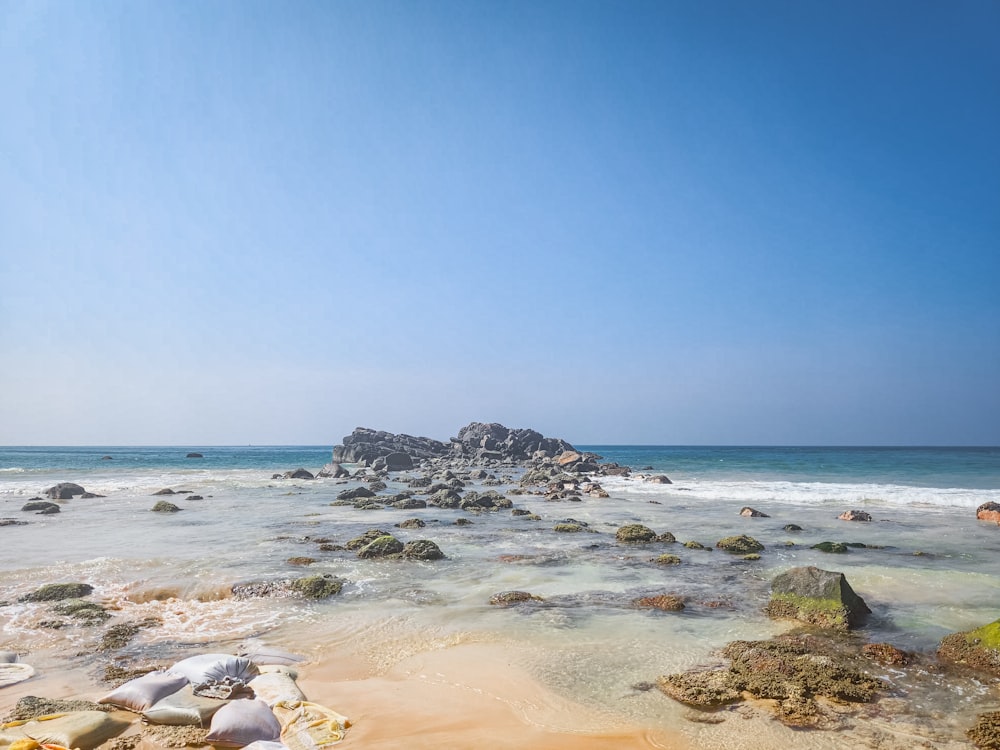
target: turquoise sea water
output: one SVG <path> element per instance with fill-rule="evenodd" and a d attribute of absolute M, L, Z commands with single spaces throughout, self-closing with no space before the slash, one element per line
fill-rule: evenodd
<path fill-rule="evenodd" d="M 609 711 L 637 726 L 681 728 L 695 748 L 787 748 L 802 738 L 768 720 L 754 723 L 734 714 L 719 726 L 684 722 L 682 708 L 655 692 L 637 693 L 629 686 L 708 662 L 728 640 L 769 637 L 790 627 L 763 615 L 773 577 L 793 566 L 810 565 L 842 571 L 875 612 L 860 637 L 891 642 L 931 659 L 941 636 L 1000 618 L 1000 527 L 975 520 L 975 506 L 1000 499 L 1000 448 L 886 448 L 579 446 L 637 470 L 633 476 L 600 478 L 609 497 L 554 502 L 540 494 L 510 495 L 516 507 L 533 517 L 435 508 L 366 510 L 335 504 L 338 493 L 361 485 L 360 479 L 282 480 L 272 476 L 301 466 L 314 472 L 330 460 L 331 446 L 0 447 L 0 516 L 23 523 L 0 528 L 0 649 L 20 651 L 44 674 L 81 666 L 97 669 L 93 649 L 101 628 L 72 625 L 53 630 L 42 624 L 53 616 L 44 605 L 20 603 L 18 598 L 45 582 L 85 580 L 120 622 L 156 617 L 162 624 L 137 636 L 128 655 L 166 661 L 193 647 L 227 650 L 251 637 L 322 659 L 334 646 L 365 657 L 375 671 L 389 668 L 408 654 L 466 640 L 510 643 L 511 658 L 551 688 L 594 710 Z M 932 674 L 885 675 L 912 707 L 906 715 L 869 717 L 850 733 L 811 735 L 810 748 L 866 747 L 861 730 L 919 736 L 944 749 L 962 741 L 972 715 L 995 704 L 989 686 Z M 234 583 L 308 574 L 330 574 L 344 581 L 343 593 L 321 604 L 283 599 L 237 600 L 228 595 Z M 386 529 L 405 541 L 421 538 L 435 540 L 447 557 L 432 563 L 363 560 L 347 549 L 321 550 L 320 539 L 340 546 L 371 528 Z M 676 545 L 645 548 L 617 544 L 614 531 L 623 523 L 640 523 L 710 547 L 721 537 L 746 532 L 766 546 L 759 561 Z M 21 509 L 25 502 L 57 482 L 77 482 L 101 497 L 62 501 L 60 514 L 39 516 Z M 681 613 L 648 612 L 630 606 L 633 598 L 666 592 L 684 597 L 689 606 Z M 531 591 L 545 604 L 512 612 L 489 606 L 490 596 L 505 589 Z M 162 488 L 172 488 L 181 513 L 150 513 Z M 826 540 L 864 543 L 846 554 L 829 556 L 811 545 Z M 866 524 L 837 520 L 847 508 L 865 508 L 876 520 Z M 518 470 L 496 470 L 501 493 L 517 488 Z M 587 525 L 584 534 L 555 533 L 555 526 L 570 518 Z M 381 497 L 406 489 L 406 474 L 391 475 Z M 678 555 L 682 564 L 665 568 L 652 560 L 661 551 Z M 744 504 L 768 513 L 768 519 L 739 516 Z M 423 529 L 400 529 L 395 525 L 414 517 L 427 523 Z M 667 474 L 673 485 L 644 481 L 651 474 Z M 289 561 L 302 555 L 315 559 L 307 570 Z M 793 535 L 784 529 L 791 522 L 804 528 Z M 466 489 L 486 489 L 479 481 L 468 481 Z"/>

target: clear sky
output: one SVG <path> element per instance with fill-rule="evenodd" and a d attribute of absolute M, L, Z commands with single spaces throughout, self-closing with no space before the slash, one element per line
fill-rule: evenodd
<path fill-rule="evenodd" d="M 179 2 L 0 0 L 0 444 L 334 444 L 357 425 L 445 438 L 473 419 L 531 428 L 578 443 L 757 444 L 1000 444 L 1000 4 L 993 0 L 538 2 L 533 1 Z"/>

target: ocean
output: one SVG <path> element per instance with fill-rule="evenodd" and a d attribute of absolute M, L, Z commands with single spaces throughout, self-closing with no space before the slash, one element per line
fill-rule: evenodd
<path fill-rule="evenodd" d="M 517 708 L 525 721 L 557 731 L 603 731 L 624 725 L 642 728 L 640 747 L 674 747 L 676 735 L 693 748 L 866 747 L 882 736 L 916 737 L 936 748 L 961 742 L 976 713 L 997 708 L 989 683 L 880 670 L 907 709 L 857 717 L 849 731 L 809 733 L 809 739 L 769 719 L 765 711 L 730 716 L 719 724 L 691 721 L 684 708 L 658 693 L 635 688 L 664 674 L 716 662 L 716 651 L 731 640 L 766 638 L 790 628 L 763 615 L 771 578 L 790 567 L 807 564 L 842 572 L 875 613 L 862 633 L 864 640 L 887 641 L 931 660 L 941 636 L 1000 618 L 1000 527 L 975 520 L 976 506 L 1000 499 L 1000 448 L 578 446 L 636 470 L 635 476 L 599 479 L 610 498 L 552 502 L 539 495 L 511 495 L 514 505 L 538 518 L 429 508 L 365 510 L 330 504 L 358 480 L 274 480 L 273 475 L 302 467 L 314 472 L 330 460 L 330 446 L 0 447 L 0 517 L 29 523 L 0 527 L 0 650 L 17 650 L 41 672 L 82 674 L 81 693 L 100 693 L 97 670 L 109 657 L 94 651 L 102 629 L 71 623 L 55 629 L 47 606 L 17 600 L 44 582 L 83 581 L 95 586 L 95 596 L 122 622 L 158 619 L 113 658 L 164 662 L 198 649 L 232 650 L 248 642 L 267 642 L 322 661 L 335 651 L 361 661 L 370 675 L 394 674 L 408 660 L 475 642 L 499 645 L 512 664 L 580 712 L 543 703 Z M 436 562 L 372 561 L 343 550 L 320 550 L 319 544 L 340 545 L 372 528 L 435 541 L 448 557 Z M 758 562 L 672 544 L 650 549 L 616 544 L 613 533 L 623 523 L 639 523 L 710 548 L 723 536 L 748 533 L 766 546 Z M 328 572 L 344 581 L 343 593 L 324 602 L 232 598 L 233 584 Z M 61 501 L 58 515 L 21 512 L 24 503 L 58 482 L 74 482 L 102 497 Z M 637 610 L 635 597 L 674 593 L 688 602 L 682 613 Z M 507 590 L 525 590 L 541 598 L 536 605 L 505 610 L 488 604 L 492 595 Z M 173 515 L 149 512 L 163 488 L 190 492 L 166 497 L 182 509 Z M 820 540 L 867 544 L 835 556 L 811 548 Z M 873 523 L 840 522 L 836 516 L 851 508 L 872 513 Z M 517 487 L 518 470 L 496 471 L 500 491 Z M 683 562 L 667 569 L 649 562 L 662 551 L 677 554 Z M 556 533 L 553 526 L 573 519 L 586 529 L 581 534 Z M 421 529 L 397 529 L 394 525 L 414 517 L 426 522 Z M 738 513 L 747 504 L 769 515 L 746 519 Z M 642 477 L 667 474 L 673 484 L 653 484 Z M 13 693 L 0 691 L 0 711 L 7 712 Z M 406 488 L 394 474 L 385 494 Z M 311 557 L 307 566 L 288 561 Z"/>

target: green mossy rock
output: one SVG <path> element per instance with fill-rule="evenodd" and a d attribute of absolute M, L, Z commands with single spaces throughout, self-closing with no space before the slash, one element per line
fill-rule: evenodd
<path fill-rule="evenodd" d="M 619 528 L 616 532 L 616 540 L 620 542 L 631 543 L 646 543 L 656 541 L 658 536 L 655 531 L 641 524 L 628 524 Z"/>
<path fill-rule="evenodd" d="M 380 537 L 389 536 L 389 532 L 382 530 L 374 529 L 370 529 L 360 536 L 347 542 L 345 547 L 349 550 L 358 550 L 364 547 Z"/>
<path fill-rule="evenodd" d="M 318 600 L 328 598 L 341 592 L 344 583 L 330 575 L 316 575 L 298 579 L 291 582 L 291 589 L 304 598 Z"/>
<path fill-rule="evenodd" d="M 584 531 L 584 527 L 582 525 L 573 523 L 560 523 L 553 526 L 553 531 L 561 533 L 576 533 Z"/>
<path fill-rule="evenodd" d="M 407 542 L 403 547 L 402 552 L 402 556 L 409 559 L 428 560 L 434 560 L 443 559 L 445 556 L 436 543 L 430 540 L 423 539 Z"/>
<path fill-rule="evenodd" d="M 357 551 L 358 557 L 368 559 L 386 557 L 398 554 L 402 552 L 404 548 L 403 543 L 391 535 L 385 535 L 375 539 Z"/>
<path fill-rule="evenodd" d="M 772 583 L 772 595 L 765 611 L 773 619 L 794 619 L 819 627 L 845 631 L 864 623 L 870 611 L 862 598 L 855 593 L 842 573 L 823 570 L 810 566 L 790 569 L 776 577 Z"/>
<path fill-rule="evenodd" d="M 739 535 L 724 538 L 718 541 L 715 546 L 729 553 L 742 555 L 759 552 L 765 549 L 763 545 L 755 539 L 747 535 Z"/>
<path fill-rule="evenodd" d="M 967 666 L 1000 676 L 1000 619 L 971 631 L 951 634 L 943 639 L 938 650 L 938 657 L 946 661 Z"/>
<path fill-rule="evenodd" d="M 90 595 L 93 591 L 93 586 L 83 583 L 62 583 L 58 584 L 48 584 L 20 598 L 20 602 L 35 602 L 56 601 L 68 599 L 78 599 Z"/>

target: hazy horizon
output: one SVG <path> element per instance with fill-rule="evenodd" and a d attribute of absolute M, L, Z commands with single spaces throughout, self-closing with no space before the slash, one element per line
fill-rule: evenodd
<path fill-rule="evenodd" d="M 472 419 L 530 428 L 583 445 L 1000 446 L 1000 45 L 1000 4 L 979 0 L 820 4 L 779 2 L 401 2 L 59 2 L 0 0 L 0 155 L 0 445 L 333 445 L 357 426 L 446 438 Z"/>

